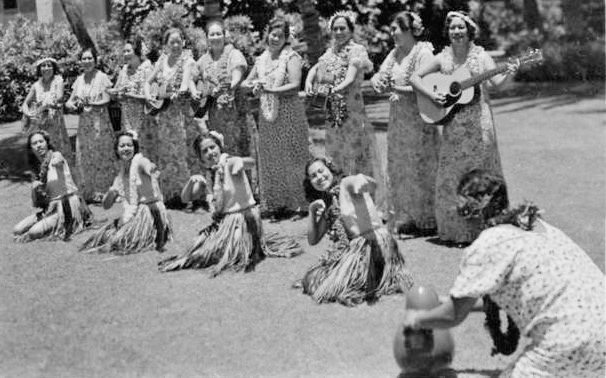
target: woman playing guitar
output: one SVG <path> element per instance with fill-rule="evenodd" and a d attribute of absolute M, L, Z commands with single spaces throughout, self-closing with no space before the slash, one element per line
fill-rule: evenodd
<path fill-rule="evenodd" d="M 462 174 L 474 168 L 484 168 L 502 174 L 491 107 L 486 89 L 487 85 L 482 85 L 476 93 L 475 99 L 468 105 L 462 107 L 444 122 L 443 139 L 440 147 L 438 169 L 436 183 L 436 217 L 439 239 L 459 243 L 468 243 L 476 237 L 478 228 L 469 221 L 458 217 L 455 210 L 457 202 L 456 186 Z M 471 76 L 479 75 L 496 67 L 495 62 L 482 47 L 475 45 L 473 41 L 479 29 L 476 23 L 464 12 L 449 12 L 446 18 L 445 31 L 451 44 L 411 76 L 411 84 L 420 94 L 429 98 L 436 104 L 444 105 L 447 100 L 447 94 L 434 91 L 424 85 L 422 78 L 431 73 L 439 71 L 443 74 L 451 74 L 462 67 L 470 71 Z M 504 82 L 508 74 L 517 70 L 518 63 L 509 63 L 507 74 L 496 75 L 487 81 L 488 85 L 497 86 Z"/>

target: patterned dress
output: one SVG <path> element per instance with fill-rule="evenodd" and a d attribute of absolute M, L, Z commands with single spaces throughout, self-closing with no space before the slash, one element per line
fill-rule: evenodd
<path fill-rule="evenodd" d="M 435 183 L 437 167 L 439 138 L 437 128 L 424 122 L 419 115 L 415 95 L 413 91 L 397 94 L 398 99 L 390 103 L 389 123 L 387 133 L 388 152 L 387 157 L 387 175 L 390 218 L 390 225 L 402 224 L 413 225 L 420 229 L 432 229 L 436 228 L 434 211 Z M 399 86 L 408 86 L 411 74 L 433 58 L 433 46 L 426 42 L 418 42 L 402 61 L 397 63 L 395 49 L 390 52 L 383 63 L 378 74 Z"/>
<path fill-rule="evenodd" d="M 304 179 L 303 168 L 309 158 L 308 143 L 308 125 L 303 102 L 296 93 L 284 95 L 276 95 L 265 93 L 261 95 L 259 122 L 259 160 L 261 207 L 263 211 L 274 212 L 284 210 L 289 210 L 293 211 L 306 205 L 301 184 Z M 289 47 L 284 47 L 278 59 L 272 61 L 270 52 L 266 51 L 256 60 L 256 68 L 259 79 L 265 82 L 269 88 L 282 86 L 288 82 L 287 64 L 292 59 L 301 60 L 300 56 Z"/>
<path fill-rule="evenodd" d="M 109 118 L 107 106 L 93 106 L 89 108 L 85 107 L 79 118 L 79 124 L 77 133 L 76 154 L 76 162 L 80 192 L 86 201 L 94 200 L 96 194 L 105 193 L 113 181 L 113 173 L 115 169 L 115 160 L 113 154 L 113 141 L 114 133 Z M 111 87 L 112 83 L 105 73 L 97 71 L 90 83 L 85 82 L 84 75 L 79 75 L 72 87 L 74 95 L 82 99 L 88 98 L 92 101 L 98 101 L 104 91 Z"/>
<path fill-rule="evenodd" d="M 500 377 L 603 377 L 606 372 L 606 346 L 604 338 L 605 310 L 605 276 L 583 250 L 558 229 L 540 220 L 546 231 L 525 231 L 509 225 L 502 225 L 483 231 L 479 237 L 465 252 L 460 268 L 460 272 L 450 293 L 454 298 L 488 296 L 515 321 L 523 336 L 533 340 Z"/>
<path fill-rule="evenodd" d="M 237 156 L 251 156 L 250 144 L 251 130 L 254 126 L 254 121 L 247 108 L 247 101 L 242 91 L 237 88 L 232 98 L 226 91 L 222 91 L 212 102 L 208 111 L 208 128 L 219 132 L 224 135 L 225 152 Z M 247 67 L 247 63 L 243 54 L 228 43 L 224 48 L 223 52 L 218 59 L 214 59 L 209 51 L 198 60 L 198 67 L 201 71 L 202 80 L 210 84 L 211 88 L 231 85 L 231 73 L 240 67 L 245 74 Z"/>
<path fill-rule="evenodd" d="M 75 166 L 75 160 L 65 123 L 62 109 L 56 109 L 52 108 L 44 111 L 36 117 L 30 118 L 29 125 L 26 131 L 28 135 L 40 130 L 46 131 L 49 135 L 50 139 L 56 150 L 61 152 L 71 167 Z M 62 98 L 57 97 L 64 84 L 63 78 L 59 75 L 55 75 L 48 89 L 45 89 L 41 78 L 33 84 L 34 95 L 33 104 L 29 104 L 30 109 L 50 104 L 61 102 Z"/>
<path fill-rule="evenodd" d="M 385 206 L 385 179 L 381 173 L 380 160 L 377 153 L 376 144 L 372 125 L 366 117 L 361 85 L 365 73 L 371 71 L 373 67 L 365 47 L 351 40 L 338 50 L 331 46 L 319 59 L 317 81 L 321 84 L 325 83 L 334 86 L 340 84 L 345 78 L 349 65 L 354 65 L 358 70 L 356 79 L 343 94 L 345 96 L 346 110 L 347 115 L 340 125 L 329 120 L 326 125 L 325 154 L 347 175 L 362 173 L 375 178 L 378 184 L 377 193 L 377 204 L 382 210 Z"/>
<path fill-rule="evenodd" d="M 141 152 L 155 162 L 157 155 L 157 148 L 158 142 L 154 118 L 146 116 L 144 112 L 144 100 L 130 97 L 124 97 L 120 102 L 122 112 L 121 123 L 122 130 L 135 130 L 139 135 L 139 140 Z M 132 75 L 128 75 L 128 65 L 124 65 L 118 77 L 115 88 L 125 88 L 127 94 L 138 95 L 142 96 L 144 93 L 143 89 L 145 81 L 153 69 L 153 64 L 148 60 L 140 64 Z"/>
<path fill-rule="evenodd" d="M 502 170 L 494 126 L 492 112 L 489 102 L 488 93 L 484 84 L 481 88 L 479 100 L 463 107 L 454 115 L 453 119 L 444 125 L 442 142 L 440 146 L 438 168 L 436 182 L 436 217 L 439 239 L 446 241 L 451 241 L 460 243 L 473 241 L 477 236 L 480 229 L 476 221 L 464 219 L 458 215 L 456 210 L 457 200 L 457 186 L 462 175 L 475 168 L 481 168 L 502 175 Z M 486 70 L 485 63 L 488 56 L 482 47 L 471 44 L 467 58 L 463 65 L 471 71 L 472 75 L 478 75 Z M 441 65 L 441 73 L 450 74 L 459 67 L 455 65 L 451 46 L 446 48 L 438 55 Z"/>
<path fill-rule="evenodd" d="M 192 143 L 196 136 L 193 125 L 189 124 L 190 119 L 188 115 L 191 110 L 189 100 L 184 98 L 177 98 L 156 116 L 158 143 L 157 151 L 158 155 L 157 160 L 158 168 L 162 173 L 159 179 L 160 187 L 163 193 L 165 202 L 179 202 L 180 192 L 190 176 L 190 166 L 197 166 L 198 160 L 192 147 Z M 184 52 L 172 68 L 168 64 L 168 56 L 162 56 L 157 63 L 161 67 L 156 78 L 160 85 L 167 82 L 167 93 L 178 91 L 182 82 L 186 64 L 193 64 L 194 60 Z"/>

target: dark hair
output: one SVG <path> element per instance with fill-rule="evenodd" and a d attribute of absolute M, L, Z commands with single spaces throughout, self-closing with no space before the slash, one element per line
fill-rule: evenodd
<path fill-rule="evenodd" d="M 514 353 L 517 347 L 520 337 L 520 333 L 519 329 L 511 317 L 507 314 L 507 320 L 508 324 L 506 333 L 501 332 L 500 307 L 495 302 L 494 303 L 488 294 L 483 297 L 483 309 L 486 317 L 484 324 L 490 335 L 493 342 L 493 346 L 491 355 L 499 354 L 510 355 Z"/>
<path fill-rule="evenodd" d="M 339 184 L 343 175 L 342 171 L 335 166 L 331 161 L 324 157 L 312 157 L 306 164 L 304 168 L 304 173 L 303 188 L 306 200 L 310 203 L 317 199 L 323 199 L 328 207 L 332 201 L 332 197 L 329 193 L 318 191 L 312 186 L 308 171 L 310 166 L 316 162 L 321 162 L 329 169 L 333 176 L 333 181 L 331 188 Z"/>
<path fill-rule="evenodd" d="M 33 171 L 38 172 L 40 168 L 41 162 L 36 156 L 32 149 L 31 145 L 31 141 L 34 135 L 41 135 L 47 143 L 47 147 L 49 151 L 56 151 L 50 139 L 50 135 L 46 131 L 42 130 L 38 130 L 30 134 L 27 139 L 26 152 L 27 150 L 27 161 Z"/>
<path fill-rule="evenodd" d="M 414 26 L 414 20 L 411 12 L 407 11 L 403 11 L 398 13 L 393 16 L 390 23 L 395 22 L 403 32 L 404 31 L 410 30 L 412 35 L 415 40 L 421 37 L 424 31 L 423 26 L 417 27 Z"/>
<path fill-rule="evenodd" d="M 179 28 L 173 27 L 171 28 L 170 28 L 164 33 L 163 38 L 163 45 L 166 45 L 168 42 L 168 40 L 172 34 L 178 33 L 181 39 L 184 39 L 184 37 L 183 33 Z"/>
<path fill-rule="evenodd" d="M 200 146 L 202 142 L 206 139 L 212 139 L 217 145 L 221 151 L 222 153 L 223 151 L 223 147 L 222 143 L 217 137 L 212 134 L 208 133 L 202 135 L 198 135 L 194 140 L 193 144 L 193 148 L 196 155 L 201 161 L 203 160 L 202 156 L 202 152 Z"/>
<path fill-rule="evenodd" d="M 82 50 L 81 51 L 79 55 L 79 60 L 82 60 L 83 55 L 87 52 L 90 52 L 93 57 L 95 64 L 96 65 L 98 61 L 98 57 L 97 53 L 95 49 L 91 47 L 87 47 Z"/>
<path fill-rule="evenodd" d="M 114 141 L 114 153 L 117 159 L 121 159 L 120 158 L 118 151 L 118 147 L 120 138 L 124 136 L 127 136 L 131 138 L 133 142 L 134 150 L 134 154 L 138 154 L 140 150 L 140 146 L 138 141 L 133 134 L 129 131 L 123 131 L 119 133 L 118 133 Z"/>
<path fill-rule="evenodd" d="M 469 23 L 464 19 L 462 19 L 464 22 L 467 28 L 467 32 L 469 40 L 472 41 L 476 39 L 477 33 L 478 32 L 474 26 Z M 451 21 L 455 18 L 459 18 L 456 16 L 450 16 L 452 17 L 447 17 L 445 21 L 443 33 L 448 40 L 449 37 L 449 29 Z M 461 11 L 457 11 L 457 13 L 460 13 L 471 18 L 467 12 Z"/>
<path fill-rule="evenodd" d="M 267 43 L 269 35 L 272 31 L 276 29 L 280 29 L 283 33 L 285 37 L 285 42 L 284 47 L 290 44 L 289 37 L 290 39 L 290 26 L 289 22 L 285 19 L 281 17 L 274 17 L 268 24 L 266 28 L 265 37 L 265 42 Z"/>
<path fill-rule="evenodd" d="M 531 203 L 525 203 L 513 209 L 509 209 L 509 204 L 506 186 L 504 179 L 500 176 L 483 169 L 476 169 L 467 173 L 461 179 L 457 191 L 459 198 L 459 202 L 457 209 L 459 215 L 465 218 L 481 218 L 484 227 L 492 227 L 501 224 L 510 224 L 515 226 L 524 230 L 532 230 L 535 222 L 540 216 L 540 209 Z"/>
<path fill-rule="evenodd" d="M 350 32 L 354 32 L 355 28 L 355 27 L 351 19 L 350 18 L 343 15 L 338 15 L 333 18 L 332 21 L 329 26 L 331 31 L 335 22 L 340 18 L 343 18 L 346 22 L 347 26 L 350 31 Z"/>
<path fill-rule="evenodd" d="M 58 74 L 60 73 L 58 64 L 55 62 L 49 60 L 48 62 L 50 62 L 53 68 L 53 76 Z M 38 77 L 41 77 L 41 68 L 42 64 L 47 63 L 45 62 L 42 63 L 37 65 L 36 68 L 36 73 Z"/>
<path fill-rule="evenodd" d="M 139 36 L 137 36 L 132 39 L 126 41 L 126 44 L 128 44 L 132 45 L 134 54 L 140 58 L 142 58 L 143 40 L 144 39 Z"/>

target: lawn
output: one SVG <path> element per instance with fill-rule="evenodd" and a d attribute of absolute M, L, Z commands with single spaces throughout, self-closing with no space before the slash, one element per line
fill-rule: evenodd
<path fill-rule="evenodd" d="M 304 244 L 306 253 L 293 259 L 267 259 L 250 274 L 224 274 L 212 280 L 200 270 L 159 274 L 156 267 L 158 260 L 183 250 L 198 230 L 210 222 L 209 215 L 170 211 L 175 226 L 175 239 L 164 254 L 149 252 L 131 256 L 83 255 L 76 250 L 90 232 L 78 235 L 70 242 L 12 243 L 11 231 L 14 224 L 31 212 L 27 183 L 23 179 L 22 137 L 15 136 L 16 124 L 0 126 L 0 159 L 5 179 L 0 182 L 0 246 L 0 375 L 10 377 L 395 377 L 399 371 L 392 354 L 393 337 L 404 311 L 401 296 L 385 297 L 373 306 L 363 305 L 351 309 L 338 305 L 317 305 L 308 297 L 290 287 L 323 253 L 326 241 L 312 248 L 305 242 L 306 220 L 266 223 L 266 229 L 290 235 Z M 604 202 L 604 83 L 584 84 L 515 86 L 495 96 L 494 107 L 501 156 L 513 204 L 528 198 L 545 210 L 545 219 L 568 234 L 582 246 L 604 272 L 605 207 Z M 441 246 L 426 238 L 399 240 L 399 246 L 407 255 L 407 263 L 418 283 L 431 286 L 446 294 L 455 276 L 462 250 Z M 494 377 L 512 358 L 490 357 L 490 338 L 482 328 L 483 315 L 474 312 L 466 322 L 453 331 L 457 350 L 453 366 L 461 377 Z M 378 125 L 377 143 L 384 146 L 385 99 L 368 98 L 367 111 Z M 322 151 L 323 131 L 315 128 L 310 131 L 315 151 Z M 108 211 L 93 207 L 96 218 L 110 219 L 119 214 L 118 206 Z"/>

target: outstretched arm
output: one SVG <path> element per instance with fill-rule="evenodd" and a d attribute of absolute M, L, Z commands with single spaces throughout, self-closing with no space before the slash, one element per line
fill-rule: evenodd
<path fill-rule="evenodd" d="M 207 184 L 205 178 L 201 175 L 192 175 L 182 190 L 181 194 L 181 198 L 182 202 L 186 203 L 203 198 L 206 193 L 205 188 Z"/>
<path fill-rule="evenodd" d="M 448 297 L 442 304 L 430 310 L 407 310 L 404 322 L 404 326 L 414 329 L 452 328 L 460 324 L 467 316 L 477 302 L 477 298 L 471 297 L 456 298 Z"/>

